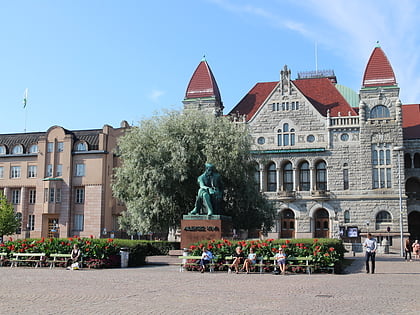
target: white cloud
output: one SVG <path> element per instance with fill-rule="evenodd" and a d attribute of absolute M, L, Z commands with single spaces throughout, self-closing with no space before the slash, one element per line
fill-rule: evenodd
<path fill-rule="evenodd" d="M 154 102 L 158 102 L 161 96 L 162 96 L 167 92 L 160 90 L 155 89 L 157 90 L 152 90 L 150 94 L 149 95 L 149 99 L 150 99 Z"/>

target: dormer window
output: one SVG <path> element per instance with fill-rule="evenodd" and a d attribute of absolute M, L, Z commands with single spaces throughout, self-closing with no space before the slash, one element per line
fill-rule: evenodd
<path fill-rule="evenodd" d="M 2 155 L 6 154 L 6 147 L 4 145 L 0 145 L 0 155 Z"/>
<path fill-rule="evenodd" d="M 17 145 L 13 147 L 12 150 L 12 154 L 23 154 L 23 147 L 21 145 Z"/>
<path fill-rule="evenodd" d="M 87 146 L 85 142 L 80 142 L 76 144 L 76 151 L 87 151 Z"/>
<path fill-rule="evenodd" d="M 38 153 L 38 145 L 36 144 L 32 144 L 29 148 L 29 153 L 35 154 L 33 153 Z"/>

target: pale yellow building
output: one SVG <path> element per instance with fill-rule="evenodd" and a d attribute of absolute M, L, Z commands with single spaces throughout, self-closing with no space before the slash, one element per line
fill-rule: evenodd
<path fill-rule="evenodd" d="M 81 236 L 108 237 L 119 237 L 117 217 L 125 209 L 113 198 L 110 183 L 113 171 L 118 162 L 115 152 L 118 137 L 130 126 L 124 120 L 119 129 L 106 125 L 102 129 L 86 130 L 67 130 L 59 126 L 53 126 L 45 132 L 6 134 L 0 134 L 0 189 L 7 197 L 8 201 L 14 205 L 16 213 L 21 216 L 22 222 L 21 228 L 15 236 L 19 238 L 60 237 Z"/>

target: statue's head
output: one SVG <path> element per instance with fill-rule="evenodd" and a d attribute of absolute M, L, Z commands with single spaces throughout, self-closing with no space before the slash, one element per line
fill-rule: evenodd
<path fill-rule="evenodd" d="M 214 165 L 210 163 L 206 163 L 205 166 L 205 172 L 208 174 L 212 174 L 214 170 Z"/>

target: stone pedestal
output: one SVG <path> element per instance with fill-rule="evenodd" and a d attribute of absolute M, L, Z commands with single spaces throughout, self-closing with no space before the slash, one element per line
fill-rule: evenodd
<path fill-rule="evenodd" d="M 205 240 L 228 238 L 232 238 L 232 230 L 231 217 L 219 215 L 214 215 L 210 216 L 204 215 L 184 215 L 181 221 L 181 248 L 187 248 L 193 243 L 199 242 Z"/>

